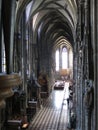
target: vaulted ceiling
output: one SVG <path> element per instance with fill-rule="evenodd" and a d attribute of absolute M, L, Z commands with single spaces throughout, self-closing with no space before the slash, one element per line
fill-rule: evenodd
<path fill-rule="evenodd" d="M 16 27 L 17 27 L 19 20 L 22 15 L 23 11 L 26 10 L 27 18 L 27 23 L 28 25 L 31 21 L 32 22 L 33 38 L 33 42 L 35 43 L 39 42 L 43 44 L 49 43 L 50 48 L 51 47 L 55 46 L 56 47 L 62 44 L 69 45 L 70 42 L 71 46 L 73 46 L 74 42 L 74 37 L 76 28 L 77 20 L 77 4 L 76 0 L 32 0 L 34 1 L 28 0 L 20 0 L 17 2 L 16 23 Z"/>

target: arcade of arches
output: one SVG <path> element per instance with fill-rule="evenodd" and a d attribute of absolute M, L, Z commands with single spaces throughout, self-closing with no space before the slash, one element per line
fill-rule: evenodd
<path fill-rule="evenodd" d="M 39 110 L 42 102 L 41 99 L 43 97 L 48 97 L 51 93 L 56 80 L 64 80 L 71 82 L 73 89 L 74 96 L 75 108 L 74 112 L 76 116 L 76 130 L 97 130 L 98 128 L 98 89 L 98 23 L 98 0 L 0 0 L 0 28 L 1 26 L 0 35 L 0 130 L 7 130 L 8 120 L 16 119 L 17 113 L 20 115 L 20 119 L 26 116 L 28 119 L 28 112 L 30 115 L 30 112 L 28 109 L 32 104 L 35 108 L 36 103 Z M 34 110 L 31 114 L 33 116 L 34 114 Z M 30 117 L 28 122 L 32 121 Z M 33 98 L 33 103 L 30 102 Z"/>

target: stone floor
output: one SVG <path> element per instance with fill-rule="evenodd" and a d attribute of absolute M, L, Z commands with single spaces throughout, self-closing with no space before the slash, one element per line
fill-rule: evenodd
<path fill-rule="evenodd" d="M 48 99 L 46 99 L 42 107 L 37 113 L 34 118 L 33 118 L 29 127 L 29 130 L 67 130 L 67 128 L 69 120 L 69 112 L 66 99 L 67 99 L 68 93 L 68 85 L 70 84 L 66 83 L 65 84 L 64 90 L 53 90 Z"/>

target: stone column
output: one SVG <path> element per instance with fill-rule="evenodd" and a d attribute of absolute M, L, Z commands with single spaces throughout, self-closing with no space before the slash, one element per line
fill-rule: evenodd
<path fill-rule="evenodd" d="M 93 50 L 94 53 L 94 57 L 93 55 L 94 59 L 94 78 L 95 76 L 94 81 L 94 128 L 92 129 L 97 130 L 98 128 L 98 0 L 94 0 L 92 4 L 93 4 L 93 15 L 92 13 L 93 21 L 92 25 L 93 27 L 93 32 L 92 36 L 93 34 L 93 38 L 94 52 Z"/>
<path fill-rule="evenodd" d="M 85 92 L 84 98 L 85 108 L 85 119 L 86 117 L 85 124 L 85 130 L 91 130 L 91 116 L 93 108 L 94 96 L 93 83 L 93 81 L 92 80 L 88 80 L 86 81 Z"/>
<path fill-rule="evenodd" d="M 21 65 L 23 80 L 23 90 L 26 90 L 26 85 L 25 87 L 26 83 L 26 75 L 27 71 L 26 73 L 27 65 L 27 61 L 26 63 L 27 59 L 27 55 L 26 44 L 27 40 L 26 42 L 26 29 L 25 24 L 26 26 L 26 20 L 25 22 L 26 18 L 25 16 L 26 16 L 25 12 L 24 10 L 23 15 L 21 21 L 21 47 L 23 48 L 20 48 L 22 52 L 21 51 L 22 57 L 21 56 L 22 61 L 22 65 Z"/>
<path fill-rule="evenodd" d="M 85 54 L 85 59 L 86 61 L 85 66 L 87 66 L 85 70 L 86 70 L 86 76 L 87 74 L 86 78 L 89 79 L 89 62 L 90 58 L 89 60 L 90 56 L 89 58 L 89 51 L 88 53 L 89 49 L 88 51 L 89 48 L 88 47 L 90 43 L 89 42 L 89 37 L 90 39 L 89 34 L 89 25 L 90 21 L 89 16 L 89 5 L 90 7 L 89 2 L 88 0 L 85 0 L 84 9 L 85 7 L 85 28 L 84 32 L 85 36 L 85 49 L 86 47 L 85 51 L 86 55 Z M 91 130 L 91 112 L 89 107 L 86 108 L 85 123 L 86 121 L 85 126 L 85 130 Z"/>
<path fill-rule="evenodd" d="M 21 78 L 18 74 L 14 74 L 13 71 L 13 54 L 14 38 L 14 33 L 15 17 L 15 8 L 16 0 L 2 0 L 2 5 L 0 2 L 0 6 L 2 6 L 2 13 L 0 10 L 0 14 L 1 12 L 3 17 L 2 20 L 4 35 L 4 42 L 5 46 L 6 62 L 6 66 L 7 70 L 6 68 L 7 73 L 5 74 L 0 74 L 0 109 L 5 106 L 6 102 L 5 104 L 5 100 L 8 96 L 9 97 L 13 95 L 13 92 L 11 88 L 20 84 L 21 84 Z M 0 47 L 2 42 L 1 40 Z M 2 31 L 1 34 L 2 36 Z M 1 3 L 1 0 L 0 1 Z"/>
<path fill-rule="evenodd" d="M 86 116 L 85 121 L 85 130 L 91 130 L 91 113 L 89 109 L 86 109 L 85 114 L 86 112 L 85 118 Z"/>
<path fill-rule="evenodd" d="M 82 96 L 81 91 L 81 64 L 79 54 L 80 56 L 79 52 L 81 44 L 81 0 L 79 0 L 78 3 L 78 22 L 76 35 L 77 35 L 76 39 L 77 45 L 76 51 L 77 57 L 77 73 L 76 71 L 77 75 L 77 78 L 76 83 L 77 89 L 76 96 L 77 94 L 76 101 L 76 106 L 77 120 L 77 130 L 80 130 L 81 128 L 81 94 Z"/>
<path fill-rule="evenodd" d="M 6 67 L 7 73 L 12 73 L 13 71 L 13 47 L 14 43 L 13 45 L 14 39 L 14 31 L 15 25 L 14 27 L 15 23 L 15 12 L 16 0 L 3 0 L 2 3 L 2 10 L 3 22 L 4 38 L 6 57 Z"/>

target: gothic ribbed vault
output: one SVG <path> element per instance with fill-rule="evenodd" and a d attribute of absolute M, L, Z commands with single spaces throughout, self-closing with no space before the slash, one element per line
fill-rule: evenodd
<path fill-rule="evenodd" d="M 54 45 L 59 43 L 54 41 L 62 40 L 61 39 L 62 37 L 66 39 L 66 41 L 70 42 L 73 47 L 74 41 L 74 33 L 76 28 L 77 20 L 77 5 L 75 0 L 71 2 L 70 0 L 66 1 L 62 0 L 50 1 L 52 0 L 40 0 L 40 2 L 37 1 L 31 2 L 28 0 L 21 2 L 17 3 L 19 4 L 18 9 L 16 23 L 17 26 L 19 21 L 19 16 L 20 18 L 24 9 L 25 11 L 26 7 L 29 7 L 27 23 L 27 27 L 29 23 L 32 22 L 33 36 L 33 42 L 36 43 L 40 42 L 40 44 L 51 44 L 48 46 L 53 47 Z M 16 25 L 16 29 L 17 31 L 17 27 Z"/>

